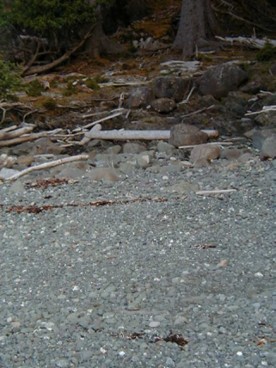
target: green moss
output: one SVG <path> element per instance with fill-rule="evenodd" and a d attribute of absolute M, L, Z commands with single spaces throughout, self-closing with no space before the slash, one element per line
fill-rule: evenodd
<path fill-rule="evenodd" d="M 256 55 L 257 60 L 261 62 L 269 61 L 275 59 L 276 59 L 276 47 L 272 45 L 268 42 L 264 45 L 264 46 Z"/>
<path fill-rule="evenodd" d="M 0 59 L 0 98 L 13 99 L 13 98 L 12 94 L 16 91 L 18 91 L 22 89 L 21 77 L 20 78 L 19 70 L 14 64 L 10 63 L 7 62 Z"/>
<path fill-rule="evenodd" d="M 26 85 L 25 90 L 28 96 L 37 97 L 37 96 L 41 96 L 41 94 L 44 89 L 43 85 L 37 80 L 34 80 L 32 81 Z"/>
<path fill-rule="evenodd" d="M 86 82 L 84 82 L 87 87 L 93 90 L 98 90 L 100 88 L 97 82 L 94 78 L 89 78 L 84 81 Z"/>
<path fill-rule="evenodd" d="M 57 106 L 57 105 L 56 101 L 52 98 L 47 98 L 47 100 L 46 98 L 44 102 L 43 100 L 42 106 L 48 110 L 54 110 Z"/>
<path fill-rule="evenodd" d="M 77 89 L 76 86 L 75 81 L 69 80 L 67 83 L 67 85 L 66 90 L 65 88 L 62 94 L 66 97 L 66 96 L 70 96 L 77 93 Z"/>

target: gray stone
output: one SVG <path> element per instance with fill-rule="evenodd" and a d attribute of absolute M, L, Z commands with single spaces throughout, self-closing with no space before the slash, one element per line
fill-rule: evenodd
<path fill-rule="evenodd" d="M 276 136 L 275 134 L 270 137 L 266 138 L 263 143 L 261 151 L 260 156 L 262 159 L 271 158 L 276 158 Z"/>
<path fill-rule="evenodd" d="M 216 98 L 225 97 L 231 91 L 235 90 L 244 82 L 248 79 L 247 73 L 237 65 L 233 63 L 227 62 L 216 66 L 208 70 L 199 78 L 197 82 L 199 86 L 199 90 L 201 94 L 205 95 L 209 94 Z"/>
<path fill-rule="evenodd" d="M 208 135 L 205 133 L 201 131 L 196 127 L 192 125 L 184 124 L 178 124 L 171 128 L 171 133 L 169 143 L 176 147 L 188 145 L 194 145 L 206 143 L 208 139 Z"/>
<path fill-rule="evenodd" d="M 275 126 L 276 124 L 276 111 L 266 111 L 268 112 L 258 114 L 255 118 L 254 121 L 263 126 Z"/>
<path fill-rule="evenodd" d="M 146 146 L 138 143 L 125 143 L 123 146 L 123 153 L 128 154 L 138 154 L 146 150 Z"/>
<path fill-rule="evenodd" d="M 119 176 L 117 174 L 116 170 L 113 168 L 95 168 L 88 172 L 87 175 L 91 180 L 97 181 L 101 181 L 114 182 L 119 180 Z"/>
<path fill-rule="evenodd" d="M 220 146 L 216 145 L 211 145 L 203 144 L 197 146 L 192 149 L 190 157 L 190 161 L 194 164 L 204 163 L 209 162 L 220 157 L 220 153 L 221 151 Z"/>
<path fill-rule="evenodd" d="M 243 150 L 236 148 L 230 148 L 226 147 L 221 151 L 221 155 L 220 157 L 224 159 L 231 160 L 235 160 L 239 158 L 243 153 Z"/>
<path fill-rule="evenodd" d="M 176 104 L 174 100 L 169 98 L 164 97 L 155 100 L 151 102 L 152 109 L 159 113 L 167 113 L 171 112 L 176 109 Z"/>
<path fill-rule="evenodd" d="M 153 99 L 154 97 L 152 90 L 148 87 L 141 87 L 137 88 L 137 87 L 131 91 L 127 104 L 129 108 L 137 108 L 144 107 L 148 106 Z"/>
<path fill-rule="evenodd" d="M 142 168 L 147 168 L 150 164 L 150 156 L 147 154 L 145 154 L 141 153 L 141 154 L 137 156 L 136 161 L 137 167 Z"/>
<path fill-rule="evenodd" d="M 181 101 L 184 97 L 187 92 L 188 92 L 189 88 L 191 85 L 191 79 L 189 78 L 184 78 L 178 77 L 171 76 L 167 77 L 160 77 L 156 78 L 153 82 L 153 92 L 156 98 L 162 98 L 164 97 L 173 99 L 177 102 Z"/>
<path fill-rule="evenodd" d="M 175 151 L 175 147 L 172 145 L 166 142 L 160 141 L 159 141 L 157 145 L 157 151 L 161 153 L 165 153 L 168 156 L 172 156 Z"/>

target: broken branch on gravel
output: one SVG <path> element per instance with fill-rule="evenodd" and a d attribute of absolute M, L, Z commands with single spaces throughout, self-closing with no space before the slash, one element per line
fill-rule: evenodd
<path fill-rule="evenodd" d="M 81 154 L 79 155 L 73 156 L 60 159 L 50 162 L 45 163 L 35 166 L 30 167 L 21 171 L 21 172 L 15 174 L 6 179 L 6 181 L 12 181 L 16 180 L 21 177 L 30 173 L 30 172 L 37 171 L 54 167 L 67 163 L 77 161 L 87 160 L 90 156 L 86 154 Z"/>
<path fill-rule="evenodd" d="M 92 130 L 86 133 L 85 132 L 86 144 L 88 140 L 94 139 L 111 140 L 140 140 L 138 139 L 145 140 L 169 140 L 170 136 L 170 130 L 125 130 L 108 130 L 104 131 L 100 130 Z M 213 138 L 219 135 L 217 130 L 201 130 L 208 135 L 209 138 Z"/>
<path fill-rule="evenodd" d="M 264 113 L 271 111 L 276 111 L 276 105 L 270 105 L 268 106 L 263 106 L 262 110 L 257 111 L 253 112 L 249 111 L 244 115 L 247 116 L 254 115 Z"/>
<path fill-rule="evenodd" d="M 30 133 L 34 128 L 33 124 L 22 128 L 17 129 L 10 131 L 0 130 L 0 140 L 5 140 L 12 139 L 16 137 L 18 137 L 24 134 Z M 0 143 L 1 145 L 1 141 Z"/>
<path fill-rule="evenodd" d="M 199 195 L 208 195 L 219 194 L 223 194 L 235 192 L 238 190 L 234 189 L 224 189 L 226 190 L 220 189 L 222 190 L 207 190 L 197 191 L 196 194 Z"/>

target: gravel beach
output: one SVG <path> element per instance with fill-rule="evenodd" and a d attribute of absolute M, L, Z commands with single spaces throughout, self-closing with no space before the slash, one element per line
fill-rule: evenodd
<path fill-rule="evenodd" d="M 85 177 L 76 182 L 44 188 L 31 187 L 26 185 L 32 178 L 0 186 L 0 270 L 0 368 L 117 368 L 121 367 L 184 368 L 218 367 L 245 368 L 276 367 L 276 316 L 275 251 L 276 227 L 275 208 L 276 168 L 275 161 L 261 161 L 257 158 L 231 168 L 220 161 L 207 167 L 155 173 L 149 170 L 137 169 L 134 173 L 115 182 L 97 182 Z M 218 194 L 199 194 L 198 190 L 233 190 Z"/>

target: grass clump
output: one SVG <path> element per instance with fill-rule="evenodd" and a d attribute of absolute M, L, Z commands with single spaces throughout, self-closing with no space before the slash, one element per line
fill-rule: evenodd
<path fill-rule="evenodd" d="M 13 64 L 0 59 L 0 98 L 3 99 L 13 99 L 13 93 L 20 90 L 22 87 L 21 79 L 19 71 L 17 67 Z"/>
<path fill-rule="evenodd" d="M 272 45 L 268 42 L 264 45 L 264 46 L 256 55 L 256 57 L 259 62 L 263 62 L 267 61 L 274 60 L 276 59 L 276 47 Z"/>
<path fill-rule="evenodd" d="M 40 96 L 44 89 L 43 85 L 37 80 L 34 80 L 32 81 L 26 85 L 25 90 L 28 96 L 35 97 Z"/>

